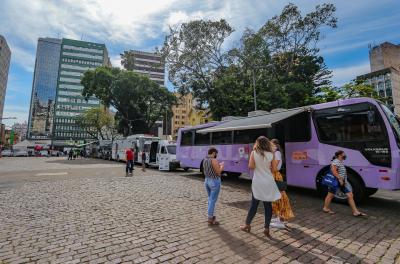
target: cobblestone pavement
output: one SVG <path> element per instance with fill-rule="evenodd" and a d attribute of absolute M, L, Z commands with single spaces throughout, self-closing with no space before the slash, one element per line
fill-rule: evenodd
<path fill-rule="evenodd" d="M 123 164 L 91 160 L 66 161 L 60 158 L 38 159 L 33 158 L 14 160 L 2 158 L 0 162 L 0 263 L 123 263 L 345 263 L 394 263 L 399 260 L 400 244 L 400 202 L 374 197 L 360 207 L 371 216 L 367 219 L 352 218 L 348 206 L 334 204 L 333 209 L 338 213 L 332 216 L 320 212 L 321 200 L 314 192 L 300 189 L 290 189 L 289 194 L 297 217 L 291 224 L 292 232 L 272 230 L 272 239 L 263 238 L 263 218 L 261 208 L 254 221 L 251 234 L 238 231 L 246 215 L 250 197 L 250 181 L 225 179 L 217 206 L 217 216 L 222 224 L 218 227 L 208 227 L 206 223 L 206 197 L 202 179 L 198 174 L 181 172 L 165 173 L 150 169 L 144 173 L 136 169 L 134 177 L 123 177 Z M 30 171 L 26 166 L 33 166 Z"/>

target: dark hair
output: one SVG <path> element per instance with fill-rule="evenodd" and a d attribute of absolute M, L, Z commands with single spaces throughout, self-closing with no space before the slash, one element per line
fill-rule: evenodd
<path fill-rule="evenodd" d="M 208 155 L 211 155 L 215 153 L 218 154 L 218 152 L 216 148 L 213 147 L 208 150 Z"/>
<path fill-rule="evenodd" d="M 256 142 L 256 146 L 255 151 L 259 154 L 263 156 L 264 156 L 264 152 L 272 152 L 271 148 L 271 144 L 270 140 L 266 137 L 265 136 L 261 136 L 257 138 Z"/>
<path fill-rule="evenodd" d="M 272 139 L 270 142 L 274 144 L 277 148 L 277 150 L 281 152 L 282 154 L 282 149 L 280 145 L 280 143 L 278 139 Z"/>
<path fill-rule="evenodd" d="M 337 157 L 341 155 L 345 152 L 343 150 L 340 150 L 336 151 L 332 159 L 333 160 L 337 158 L 339 158 Z"/>

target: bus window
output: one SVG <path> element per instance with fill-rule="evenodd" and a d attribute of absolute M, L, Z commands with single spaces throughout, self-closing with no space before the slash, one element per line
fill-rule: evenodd
<path fill-rule="evenodd" d="M 233 143 L 236 144 L 245 144 L 254 143 L 259 136 L 267 136 L 267 129 L 251 129 L 249 130 L 238 130 L 234 131 L 234 136 Z"/>
<path fill-rule="evenodd" d="M 310 117 L 310 113 L 308 112 L 305 112 L 298 114 L 289 118 L 284 121 L 285 137 L 285 141 L 288 142 L 306 142 L 311 140 Z"/>
<path fill-rule="evenodd" d="M 321 142 L 357 142 L 374 141 L 385 140 L 385 132 L 382 126 L 380 118 L 376 119 L 378 115 L 374 110 L 364 109 L 354 109 L 357 111 L 352 111 L 352 106 L 346 106 L 349 111 L 345 113 L 338 112 L 330 115 L 319 115 L 318 111 L 316 111 L 316 123 L 317 129 Z M 371 115 L 375 117 L 371 118 Z"/>
<path fill-rule="evenodd" d="M 167 152 L 165 146 L 162 146 L 161 149 L 161 154 L 167 154 Z"/>
<path fill-rule="evenodd" d="M 195 133 L 194 145 L 209 145 L 210 143 L 210 133 L 204 133 L 206 134 L 200 133 Z"/>
<path fill-rule="evenodd" d="M 171 146 L 167 146 L 167 150 L 169 154 L 176 154 L 176 145 L 169 145 Z"/>
<path fill-rule="evenodd" d="M 182 131 L 181 142 L 181 146 L 191 146 L 192 144 L 192 139 L 193 131 L 189 130 L 190 131 Z"/>
<path fill-rule="evenodd" d="M 232 131 L 224 131 L 220 132 L 213 132 L 212 135 L 212 144 L 232 144 Z"/>
<path fill-rule="evenodd" d="M 375 106 L 368 104 L 357 104 L 336 108 L 319 110 L 315 111 L 315 122 L 319 140 L 324 143 L 357 150 L 361 152 L 366 159 L 374 165 L 390 167 L 391 163 L 390 147 L 387 133 L 381 115 L 376 110 Z"/>

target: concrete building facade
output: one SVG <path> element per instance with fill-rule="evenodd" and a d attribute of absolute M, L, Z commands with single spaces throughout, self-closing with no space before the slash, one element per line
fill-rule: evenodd
<path fill-rule="evenodd" d="M 21 142 L 27 138 L 27 133 L 28 123 L 26 122 L 23 123 L 15 123 L 12 127 L 12 131 L 13 129 L 14 133 L 18 135 Z"/>
<path fill-rule="evenodd" d="M 369 54 L 370 62 L 371 72 L 373 72 L 381 70 L 392 67 L 400 71 L 400 45 L 396 45 L 388 42 L 385 42 L 381 44 L 370 48 Z"/>
<path fill-rule="evenodd" d="M 172 107 L 172 112 L 173 114 L 171 120 L 171 135 L 175 138 L 176 138 L 178 130 L 183 127 L 191 125 L 190 124 L 190 113 L 193 108 L 193 98 L 192 94 L 188 94 L 183 96 L 178 93 L 173 94 L 176 96 L 178 100 L 178 104 L 177 105 Z"/>
<path fill-rule="evenodd" d="M 400 45 L 397 45 L 387 42 L 381 44 L 370 48 L 369 55 L 371 72 L 357 77 L 357 79 L 360 79 L 373 86 L 381 97 L 385 98 L 386 102 L 398 116 L 400 113 Z"/>
<path fill-rule="evenodd" d="M 160 85 L 166 85 L 164 80 L 165 76 L 165 64 L 160 55 L 154 53 L 132 50 L 130 52 L 134 56 L 133 65 L 133 70 L 134 72 L 147 75 L 150 79 L 154 81 Z"/>
<path fill-rule="evenodd" d="M 0 36 L 0 125 L 2 122 L 3 114 L 5 98 L 8 79 L 9 70 L 11 57 L 11 51 L 9 47 L 5 38 L 1 35 Z"/>

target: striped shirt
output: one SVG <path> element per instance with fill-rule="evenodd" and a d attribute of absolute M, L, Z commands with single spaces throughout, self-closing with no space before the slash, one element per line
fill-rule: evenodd
<path fill-rule="evenodd" d="M 203 160 L 203 170 L 205 177 L 214 178 L 219 178 L 219 177 L 215 171 L 212 165 L 212 158 L 211 158 L 208 157 Z"/>
<path fill-rule="evenodd" d="M 337 169 L 339 175 L 342 179 L 346 179 L 347 178 L 347 174 L 346 169 L 343 163 L 343 162 L 338 159 L 334 159 L 332 162 L 332 165 L 334 165 L 338 168 Z"/>

